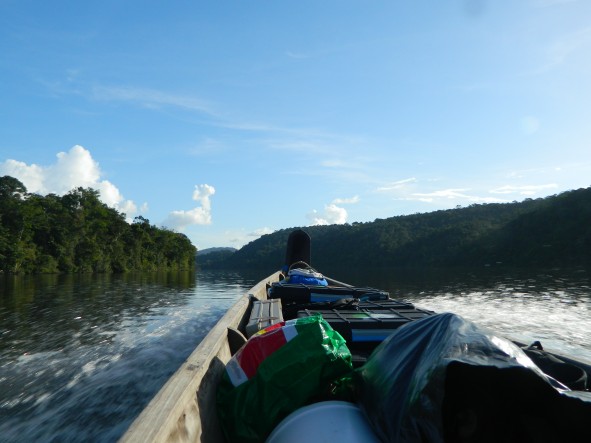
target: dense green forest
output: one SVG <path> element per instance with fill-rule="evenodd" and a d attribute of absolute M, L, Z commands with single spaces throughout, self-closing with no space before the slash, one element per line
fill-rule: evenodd
<path fill-rule="evenodd" d="M 124 215 L 100 202 L 98 191 L 92 189 L 78 188 L 62 196 L 51 194 L 44 196 L 28 193 L 24 185 L 16 178 L 5 176 L 0 178 L 0 273 L 64 273 L 113 272 L 194 269 L 196 249 L 185 235 L 156 227 L 143 217 L 136 217 L 131 224 L 126 221 Z"/>
<path fill-rule="evenodd" d="M 380 219 L 370 222 L 304 228 L 312 238 L 312 266 L 322 270 L 346 266 L 363 267 L 434 267 L 524 266 L 591 265 L 591 188 L 584 188 L 545 198 L 504 204 L 484 204 L 449 210 Z M 232 254 L 225 253 L 218 256 L 209 256 L 203 262 L 198 256 L 198 265 L 206 267 L 261 268 L 271 271 L 279 268 L 284 262 L 286 240 L 293 228 L 275 232 L 250 243 Z"/>

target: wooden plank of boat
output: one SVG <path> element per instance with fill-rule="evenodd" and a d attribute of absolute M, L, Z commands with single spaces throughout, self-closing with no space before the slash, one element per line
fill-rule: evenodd
<path fill-rule="evenodd" d="M 172 442 L 223 442 L 224 438 L 220 431 L 215 410 L 215 389 L 227 363 L 232 355 L 228 338 L 228 328 L 240 329 L 248 320 L 250 300 L 249 296 L 242 296 L 230 308 L 172 377 L 167 382 L 132 424 L 120 440 L 121 443 Z M 258 283 L 247 293 L 261 300 L 266 299 L 266 284 L 279 280 L 280 272 L 276 272 Z"/>

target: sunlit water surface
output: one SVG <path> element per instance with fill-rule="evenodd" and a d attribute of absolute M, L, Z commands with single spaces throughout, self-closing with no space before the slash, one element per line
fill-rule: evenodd
<path fill-rule="evenodd" d="M 206 272 L 154 275 L 96 276 L 51 276 L 5 279 L 0 286 L 0 442 L 40 441 L 110 442 L 118 439 L 141 410 L 202 339 L 233 301 L 264 276 Z M 451 311 L 494 331 L 527 342 L 539 340 L 547 347 L 591 360 L 591 346 L 587 338 L 591 330 L 591 287 L 589 274 L 586 270 L 512 271 L 487 270 L 481 273 L 452 271 L 418 272 L 390 270 L 362 271 L 350 270 L 334 270 L 333 277 L 358 285 L 387 289 L 393 297 L 408 300 L 421 307 L 439 312 Z"/>
<path fill-rule="evenodd" d="M 539 340 L 545 348 L 554 350 L 591 361 L 591 272 L 587 269 L 554 269 L 544 270 L 488 268 L 479 271 L 439 270 L 426 271 L 384 270 L 348 275 L 348 280 L 388 290 L 392 297 L 407 300 L 420 307 L 438 312 L 453 312 L 493 332 L 527 344 Z"/>
<path fill-rule="evenodd" d="M 230 305 L 253 284 L 254 280 L 236 274 L 194 273 L 177 273 L 158 275 L 148 275 L 15 278 L 5 282 L 0 300 L 0 442 L 116 441 L 151 398 L 191 352 Z"/>

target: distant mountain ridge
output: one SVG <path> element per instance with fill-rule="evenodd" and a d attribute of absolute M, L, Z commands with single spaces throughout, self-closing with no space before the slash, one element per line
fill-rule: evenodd
<path fill-rule="evenodd" d="M 380 219 L 370 222 L 339 225 L 304 227 L 312 239 L 312 266 L 325 270 L 334 266 L 375 267 L 480 267 L 490 265 L 519 266 L 556 266 L 591 265 L 591 188 L 583 188 L 544 198 L 501 204 L 475 204 L 468 207 Z M 265 235 L 236 251 L 199 264 L 205 267 L 248 268 L 272 271 L 279 269 L 283 263 L 287 238 L 295 227 Z"/>
<path fill-rule="evenodd" d="M 212 268 L 219 267 L 219 263 L 223 263 L 231 257 L 237 251 L 236 248 L 228 247 L 213 247 L 202 250 L 199 250 L 196 255 L 196 265 L 201 268 Z"/>
<path fill-rule="evenodd" d="M 226 251 L 230 252 L 234 252 L 238 249 L 231 247 L 210 247 L 212 248 L 201 249 L 197 251 L 197 255 L 201 256 L 206 255 L 212 253 L 222 252 Z"/>

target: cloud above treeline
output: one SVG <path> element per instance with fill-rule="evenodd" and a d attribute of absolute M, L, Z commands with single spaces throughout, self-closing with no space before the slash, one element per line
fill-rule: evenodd
<path fill-rule="evenodd" d="M 557 183 L 551 183 L 531 185 L 505 185 L 494 188 L 474 190 L 470 188 L 456 188 L 436 189 L 425 192 L 416 192 L 424 184 L 414 177 L 389 183 L 375 189 L 376 192 L 391 195 L 395 200 L 408 201 L 418 201 L 424 203 L 449 206 L 454 204 L 457 205 L 468 203 L 484 204 L 489 203 L 506 203 L 511 201 L 512 197 L 516 198 L 525 196 L 530 197 L 548 190 L 558 188 Z"/>
<path fill-rule="evenodd" d="M 267 227 L 263 227 L 258 229 L 257 229 L 249 233 L 248 236 L 257 238 L 262 236 L 265 235 L 275 232 L 275 230 L 271 228 Z"/>
<path fill-rule="evenodd" d="M 58 195 L 63 195 L 77 187 L 92 188 L 99 191 L 101 201 L 113 208 L 131 217 L 137 213 L 138 209 L 136 204 L 131 200 L 126 200 L 117 187 L 108 180 L 101 179 L 102 173 L 98 162 L 93 159 L 89 151 L 82 146 L 76 145 L 67 152 L 60 152 L 56 155 L 57 159 L 55 163 L 48 166 L 43 166 L 35 164 L 27 164 L 18 160 L 10 159 L 0 163 L 0 175 L 8 175 L 16 178 L 22 182 L 29 192 L 44 195 L 51 193 Z"/>
<path fill-rule="evenodd" d="M 412 193 L 407 199 L 430 203 L 443 200 L 466 201 L 473 203 L 500 203 L 505 202 L 505 200 L 493 197 L 482 197 L 468 193 L 469 189 L 446 189 L 425 193 Z"/>
<path fill-rule="evenodd" d="M 140 212 L 145 212 L 149 209 L 147 203 L 142 204 L 139 209 L 134 201 L 126 199 L 115 185 L 109 181 L 102 178 L 103 174 L 99 164 L 92 156 L 90 151 L 81 146 L 77 145 L 66 152 L 58 152 L 55 163 L 45 166 L 34 164 L 27 164 L 21 161 L 10 159 L 0 163 L 0 176 L 6 175 L 14 177 L 21 181 L 30 193 L 45 195 L 52 193 L 58 195 L 63 195 L 78 187 L 97 189 L 102 202 L 124 214 L 129 221 Z M 199 205 L 193 209 L 172 211 L 162 225 L 172 229 L 181 230 L 190 225 L 202 225 L 211 224 L 211 197 L 215 192 L 214 187 L 207 184 L 195 185 L 192 197 Z"/>
<path fill-rule="evenodd" d="M 492 190 L 489 192 L 496 194 L 518 194 L 524 196 L 530 196 L 535 194 L 541 191 L 558 188 L 558 184 L 552 183 L 551 184 L 535 185 L 528 185 L 516 186 L 506 185 Z"/>
<path fill-rule="evenodd" d="M 178 210 L 170 212 L 169 216 L 163 223 L 164 226 L 173 229 L 182 230 L 191 225 L 208 225 L 212 223 L 211 212 L 211 202 L 210 197 L 215 194 L 215 188 L 207 184 L 201 184 L 195 186 L 192 199 L 201 205 L 189 210 Z"/>
<path fill-rule="evenodd" d="M 323 213 L 316 210 L 314 210 L 306 216 L 312 225 L 320 225 L 343 224 L 347 223 L 348 213 L 346 209 L 338 205 L 358 203 L 360 199 L 357 195 L 351 198 L 337 198 L 325 206 Z"/>

